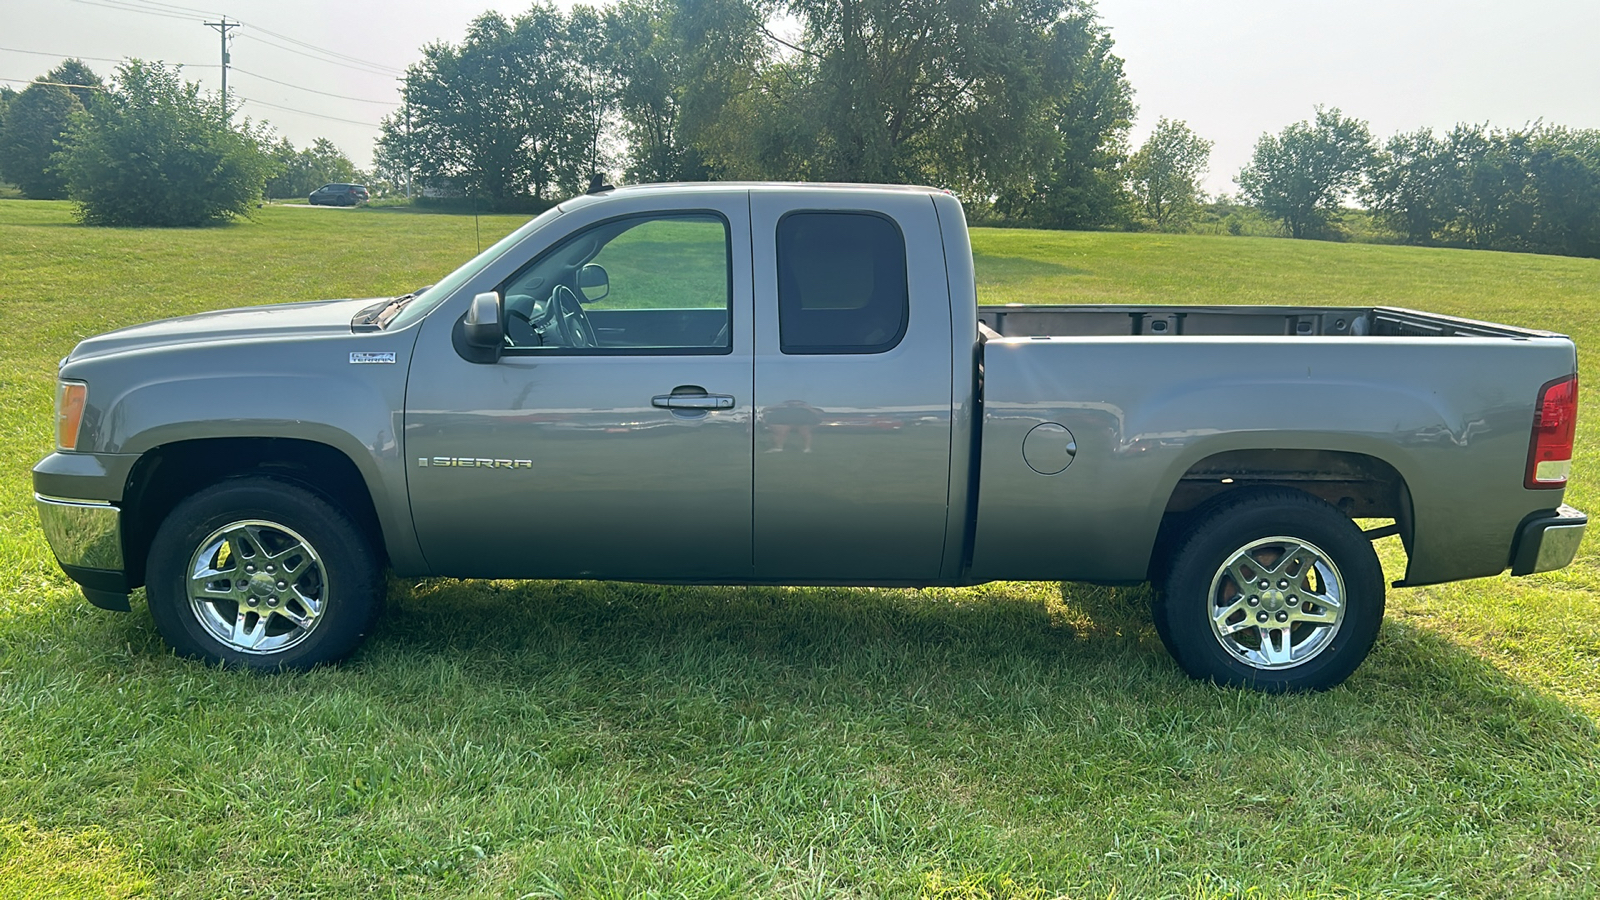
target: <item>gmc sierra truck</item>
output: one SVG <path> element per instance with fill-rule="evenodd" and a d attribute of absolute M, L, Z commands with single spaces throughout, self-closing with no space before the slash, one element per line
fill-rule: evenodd
<path fill-rule="evenodd" d="M 140 585 L 159 631 L 179 654 L 258 669 L 302 668 L 348 656 L 371 627 L 384 601 L 386 567 L 403 576 L 593 579 L 712 584 L 967 585 L 1001 578 L 1154 584 L 1154 624 L 1177 663 L 1192 676 L 1271 691 L 1321 689 L 1343 682 L 1370 651 L 1382 618 L 1386 589 L 1372 539 L 1397 533 L 1408 555 L 1402 586 L 1552 570 L 1573 560 L 1588 519 L 1563 503 L 1578 401 L 1575 345 L 1562 335 L 1384 307 L 978 306 L 966 221 L 956 197 L 927 187 L 722 184 L 602 188 L 545 212 L 433 285 L 404 296 L 239 308 L 131 327 L 82 341 L 59 367 L 57 449 L 33 469 L 42 526 L 61 566 L 96 606 L 124 610 Z"/>

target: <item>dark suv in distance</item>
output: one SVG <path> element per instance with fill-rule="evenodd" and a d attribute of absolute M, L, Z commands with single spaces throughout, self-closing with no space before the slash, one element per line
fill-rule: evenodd
<path fill-rule="evenodd" d="M 354 206 L 371 198 L 368 189 L 365 185 L 341 183 L 329 183 L 309 194 L 309 204 L 314 205 L 331 205 Z"/>

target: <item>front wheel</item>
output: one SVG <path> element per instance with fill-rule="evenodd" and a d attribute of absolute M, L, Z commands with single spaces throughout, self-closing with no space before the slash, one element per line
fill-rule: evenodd
<path fill-rule="evenodd" d="M 1152 609 L 1163 641 L 1182 668 L 1193 677 L 1274 692 L 1328 689 L 1345 681 L 1367 656 L 1377 636 L 1385 602 L 1382 570 L 1370 543 L 1350 519 L 1322 500 L 1291 490 L 1255 492 L 1220 504 L 1197 521 L 1177 551 Z"/>
<path fill-rule="evenodd" d="M 345 513 L 321 497 L 294 484 L 270 478 L 240 478 L 213 485 L 180 502 L 161 525 L 152 541 L 147 564 L 147 599 L 160 634 L 181 655 L 221 664 L 264 670 L 301 669 L 345 658 L 360 643 L 381 610 L 384 586 L 380 566 L 368 540 Z"/>

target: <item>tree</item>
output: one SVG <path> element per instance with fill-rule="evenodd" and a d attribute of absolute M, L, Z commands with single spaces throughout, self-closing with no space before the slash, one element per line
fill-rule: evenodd
<path fill-rule="evenodd" d="M 1536 251 L 1575 256 L 1600 257 L 1600 130 L 1573 131 L 1557 128 L 1543 128 L 1536 135 L 1529 161 L 1529 182 L 1533 197 L 1534 215 L 1527 243 Z"/>
<path fill-rule="evenodd" d="M 4 120 L 0 125 L 0 176 L 13 183 L 28 197 L 34 199 L 58 199 L 66 196 L 66 182 L 56 170 L 52 158 L 73 114 L 78 112 L 101 84 L 99 78 L 80 60 L 67 60 L 32 83 L 7 104 Z M 85 85 L 81 88 L 62 88 L 62 84 Z"/>
<path fill-rule="evenodd" d="M 1056 7 L 1056 18 L 1049 30 L 1049 103 L 1043 119 L 1049 147 L 1042 164 L 1026 163 L 1027 176 L 1020 184 L 1002 185 L 997 189 L 999 210 L 1020 220 L 1052 228 L 1091 228 L 1124 223 L 1126 203 L 1121 167 L 1127 155 L 1126 138 L 1135 109 L 1131 88 L 1123 72 L 1123 61 L 1113 53 L 1113 40 L 1097 22 L 1092 5 L 1085 0 L 1068 0 Z"/>
<path fill-rule="evenodd" d="M 1073 108 L 1076 92 L 1085 87 L 1084 60 L 1101 49 L 1090 6 L 1074 0 L 789 0 L 785 8 L 802 20 L 802 38 L 791 71 L 807 84 L 791 94 L 803 104 L 803 119 L 815 127 L 819 157 L 811 165 L 824 178 L 849 181 L 934 182 L 980 196 L 1007 190 L 1026 192 L 1036 172 L 1047 169 L 1064 150 L 1076 155 L 1074 129 L 1095 111 Z M 1098 149 L 1104 142 L 1090 138 L 1085 145 Z"/>
<path fill-rule="evenodd" d="M 769 62 L 768 43 L 760 13 L 747 0 L 626 0 L 606 10 L 606 35 L 618 81 L 616 100 L 627 145 L 627 178 L 637 182 L 702 180 L 734 168 L 743 168 L 750 154 L 729 148 L 743 146 L 747 131 L 730 133 L 729 128 L 751 111 L 748 105 L 732 108 L 756 88 L 762 67 Z M 715 166 L 714 157 L 738 160 L 731 166 Z"/>
<path fill-rule="evenodd" d="M 530 196 L 541 199 L 557 190 L 574 190 L 585 183 L 594 149 L 592 111 L 580 82 L 575 48 L 570 45 L 566 17 L 552 6 L 539 3 L 513 21 L 491 11 L 473 21 L 461 46 L 440 42 L 423 48 L 423 59 L 408 69 L 404 84 L 405 107 L 383 120 L 378 156 L 386 170 L 399 167 L 439 186 L 454 187 L 494 205 Z"/>
<path fill-rule="evenodd" d="M 1433 243 L 1456 216 L 1462 184 L 1463 167 L 1448 141 L 1439 139 L 1429 128 L 1394 136 L 1375 157 L 1365 194 L 1369 208 L 1380 223 L 1415 244 Z"/>
<path fill-rule="evenodd" d="M 202 97 L 196 84 L 182 82 L 177 67 L 131 60 L 119 67 L 111 89 L 75 116 L 63 140 L 59 167 L 67 182 L 69 196 L 79 204 L 79 215 L 86 224 L 129 226 L 195 226 L 244 214 L 259 199 L 272 163 L 247 122 L 237 128 L 230 123 L 227 109 L 211 98 Z"/>
<path fill-rule="evenodd" d="M 1213 143 L 1196 136 L 1184 122 L 1160 118 L 1152 134 L 1129 161 L 1127 168 L 1130 185 L 1139 212 L 1159 229 L 1167 230 L 1191 220 L 1203 199 L 1200 182 L 1208 167 Z"/>
<path fill-rule="evenodd" d="M 286 139 L 281 139 L 270 147 L 269 152 L 274 164 L 274 172 L 266 182 L 264 192 L 267 197 L 276 198 L 305 197 L 317 188 L 327 183 L 356 181 L 359 173 L 351 160 L 330 141 L 324 138 L 316 138 L 312 146 L 299 151 Z"/>
<path fill-rule="evenodd" d="M 572 119 L 576 130 L 573 136 L 573 153 L 580 179 L 607 170 L 614 159 L 607 138 L 615 129 L 615 114 L 619 83 L 616 55 L 608 40 L 606 17 L 594 8 L 586 5 L 574 5 L 570 11 L 563 28 L 563 43 L 569 49 Z"/>
<path fill-rule="evenodd" d="M 1375 155 L 1374 142 L 1366 122 L 1344 117 L 1338 108 L 1328 109 L 1318 106 L 1314 122 L 1293 123 L 1277 135 L 1265 135 L 1257 142 L 1251 162 L 1236 178 L 1244 198 L 1270 216 L 1281 221 L 1294 239 L 1325 234 L 1344 202 L 1361 187 Z"/>

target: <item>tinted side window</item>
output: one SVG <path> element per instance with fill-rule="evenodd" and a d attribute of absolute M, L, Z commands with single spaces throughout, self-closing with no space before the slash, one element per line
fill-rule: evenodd
<path fill-rule="evenodd" d="M 785 215 L 777 225 L 777 259 L 780 347 L 786 354 L 850 353 L 881 353 L 896 346 L 905 332 L 909 307 L 904 238 L 895 224 L 885 217 L 869 213 L 798 212 Z"/>

